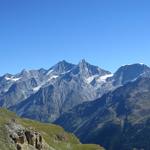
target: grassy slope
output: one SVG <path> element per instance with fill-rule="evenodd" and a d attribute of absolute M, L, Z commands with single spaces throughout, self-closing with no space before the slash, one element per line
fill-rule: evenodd
<path fill-rule="evenodd" d="M 4 125 L 10 121 L 10 119 L 15 118 L 19 124 L 21 124 L 25 127 L 31 127 L 41 133 L 47 143 L 56 150 L 102 150 L 104 149 L 97 145 L 87 144 L 81 144 L 79 140 L 72 134 L 65 132 L 64 129 L 58 126 L 50 124 L 46 124 L 31 120 L 26 119 L 22 119 L 16 116 L 15 114 L 4 109 L 0 109 L 0 150 L 14 150 L 15 148 L 13 145 L 12 146 L 8 140 L 7 133 Z M 62 140 L 55 138 L 60 135 L 66 138 L 64 139 L 66 140 Z"/>

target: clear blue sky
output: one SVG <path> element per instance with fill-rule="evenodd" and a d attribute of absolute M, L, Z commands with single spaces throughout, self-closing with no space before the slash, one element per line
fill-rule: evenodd
<path fill-rule="evenodd" d="M 24 68 L 31 69 L 35 69 L 43 67 L 47 68 L 59 61 L 64 59 L 73 63 L 77 63 L 80 59 L 84 58 L 91 63 L 111 71 L 115 71 L 120 65 L 141 62 L 150 65 L 150 1 L 148 0 L 0 0 L 0 75 L 1 75 L 7 72 L 12 73 L 16 73 Z"/>

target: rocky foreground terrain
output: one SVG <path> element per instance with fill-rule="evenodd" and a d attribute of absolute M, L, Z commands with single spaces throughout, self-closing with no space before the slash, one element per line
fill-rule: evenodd
<path fill-rule="evenodd" d="M 66 132 L 60 127 L 55 125 L 49 124 L 44 124 L 39 122 L 31 121 L 33 120 L 22 119 L 16 116 L 15 114 L 4 109 L 0 109 L 0 150 L 104 150 L 103 148 L 97 145 L 87 144 L 88 145 L 81 144 L 79 140 L 72 134 L 70 134 Z"/>

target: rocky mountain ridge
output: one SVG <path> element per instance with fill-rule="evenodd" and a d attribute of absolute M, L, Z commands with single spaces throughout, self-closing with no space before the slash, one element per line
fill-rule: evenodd
<path fill-rule="evenodd" d="M 107 71 L 96 66 L 90 64 L 84 60 L 82 60 L 76 65 L 72 64 L 65 61 L 61 61 L 49 69 L 47 70 L 43 69 L 35 70 L 29 70 L 31 71 L 24 70 L 20 73 L 16 75 L 7 74 L 1 77 L 0 78 L 0 106 L 4 107 L 16 112 L 18 115 L 29 118 L 39 120 L 45 122 L 51 122 L 55 120 L 62 114 L 77 105 L 82 103 L 86 101 L 91 101 L 102 96 L 102 95 L 119 87 L 127 83 L 135 80 L 141 76 L 146 76 L 150 72 L 150 68 L 143 64 L 139 64 L 125 65 L 120 68 L 113 74 Z"/>
<path fill-rule="evenodd" d="M 149 116 L 150 108 L 150 77 L 141 77 L 136 80 L 126 84 L 120 87 L 113 91 L 109 92 L 98 99 L 94 101 L 90 102 L 86 102 L 75 107 L 66 113 L 61 116 L 55 123 L 60 125 L 70 132 L 74 133 L 80 138 L 82 142 L 86 143 L 90 142 L 100 144 L 108 150 L 135 150 L 133 149 L 139 150 L 143 149 L 144 150 L 149 150 L 150 148 L 149 140 L 150 136 L 150 114 Z"/>

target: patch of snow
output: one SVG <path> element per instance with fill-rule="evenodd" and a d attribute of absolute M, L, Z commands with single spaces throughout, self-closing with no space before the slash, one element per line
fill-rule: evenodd
<path fill-rule="evenodd" d="M 140 65 L 144 65 L 144 63 L 139 63 Z"/>
<path fill-rule="evenodd" d="M 22 78 L 14 78 L 11 80 L 16 81 L 17 81 L 21 79 Z"/>
<path fill-rule="evenodd" d="M 129 82 L 133 82 L 137 80 L 138 78 L 139 77 L 135 78 Z"/>
<path fill-rule="evenodd" d="M 47 75 L 51 74 L 54 70 L 52 69 L 48 71 L 47 74 Z"/>
<path fill-rule="evenodd" d="M 86 83 L 90 84 L 98 75 L 95 75 L 91 76 L 85 79 Z"/>
<path fill-rule="evenodd" d="M 49 81 L 53 79 L 54 79 L 58 78 L 58 75 L 54 75 L 52 76 L 47 80 Z"/>
<path fill-rule="evenodd" d="M 6 80 L 11 80 L 13 78 L 5 77 Z"/>
<path fill-rule="evenodd" d="M 112 77 L 114 75 L 112 74 L 109 74 L 99 77 L 97 81 L 100 82 L 106 82 L 106 79 Z"/>
<path fill-rule="evenodd" d="M 68 71 L 61 73 L 63 75 L 70 72 L 72 70 L 68 70 Z"/>
<path fill-rule="evenodd" d="M 39 90 L 40 89 L 42 85 L 40 85 L 38 86 L 33 88 L 33 92 L 34 90 L 35 92 Z"/>
<path fill-rule="evenodd" d="M 145 73 L 141 73 L 141 74 L 132 80 L 130 81 L 132 82 L 136 81 L 138 79 L 143 76 L 144 76 Z"/>
<path fill-rule="evenodd" d="M 12 76 L 13 77 L 5 77 L 6 80 L 14 81 L 15 82 L 21 79 L 22 78 L 16 78 Z"/>
<path fill-rule="evenodd" d="M 59 76 L 56 75 L 51 76 L 48 80 L 46 80 L 40 84 L 36 87 L 35 86 L 32 90 L 35 92 L 36 92 L 42 87 L 47 84 L 47 83 L 53 79 L 57 78 Z"/>
<path fill-rule="evenodd" d="M 123 65 L 120 66 L 123 67 L 132 65 L 134 64 L 125 64 Z"/>

